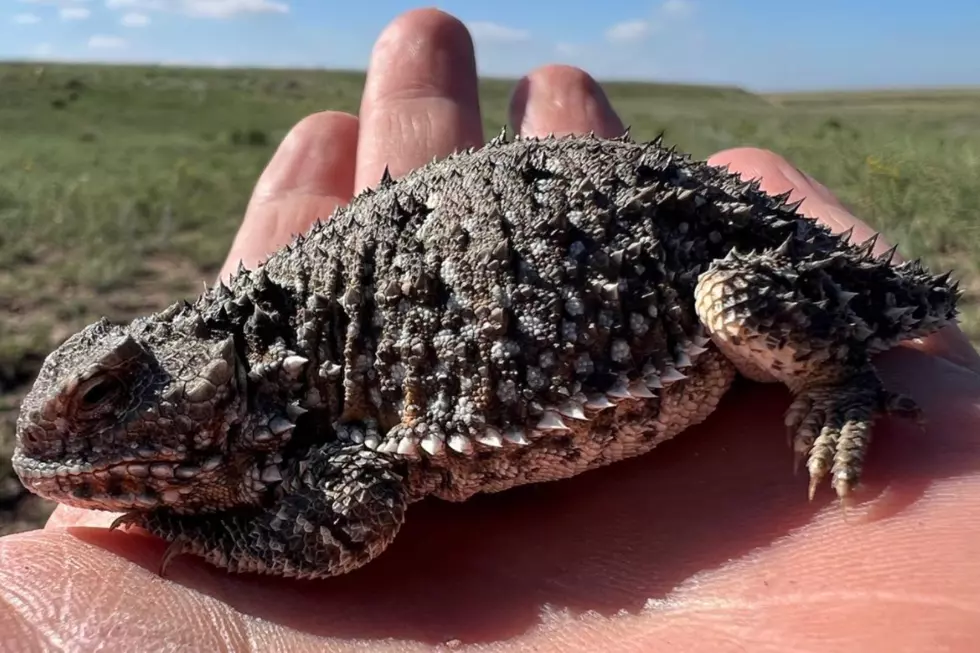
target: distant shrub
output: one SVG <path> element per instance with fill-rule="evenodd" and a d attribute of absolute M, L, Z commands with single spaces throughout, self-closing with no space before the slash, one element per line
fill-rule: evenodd
<path fill-rule="evenodd" d="M 231 134 L 230 139 L 232 143 L 237 146 L 266 146 L 269 142 L 268 134 L 264 130 L 252 128 L 247 130 L 235 129 Z"/>
<path fill-rule="evenodd" d="M 830 116 L 819 123 L 814 132 L 816 137 L 821 140 L 829 138 L 842 139 L 858 139 L 859 135 L 856 129 L 845 123 L 839 118 L 835 116 Z"/>

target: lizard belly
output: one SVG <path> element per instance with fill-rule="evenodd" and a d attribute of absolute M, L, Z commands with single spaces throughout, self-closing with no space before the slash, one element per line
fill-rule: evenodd
<path fill-rule="evenodd" d="M 522 485 L 565 479 L 583 472 L 646 453 L 685 430 L 705 420 L 714 410 L 732 383 L 736 373 L 734 365 L 716 349 L 710 348 L 686 372 L 686 378 L 667 384 L 651 397 L 638 396 L 630 398 L 607 396 L 610 406 L 583 419 L 562 418 L 563 428 L 529 430 L 527 444 L 504 442 L 500 448 L 482 451 L 471 457 L 448 457 L 429 465 L 412 468 L 413 481 L 410 485 L 421 490 L 415 498 L 431 495 L 450 501 L 463 501 L 480 492 L 498 492 Z"/>

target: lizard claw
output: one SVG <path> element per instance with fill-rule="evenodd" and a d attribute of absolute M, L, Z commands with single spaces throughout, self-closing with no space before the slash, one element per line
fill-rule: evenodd
<path fill-rule="evenodd" d="M 190 542 L 183 536 L 179 536 L 171 542 L 170 542 L 161 559 L 157 572 L 160 577 L 164 577 L 166 570 L 174 558 L 191 550 Z M 121 515 L 112 522 L 109 527 L 110 531 L 123 527 L 134 526 L 143 527 L 145 514 L 138 512 L 129 512 Z"/>
<path fill-rule="evenodd" d="M 165 576 L 166 569 L 175 558 L 190 550 L 189 542 L 183 537 L 179 537 L 170 543 L 161 559 L 158 569 L 158 574 L 161 578 Z"/>
<path fill-rule="evenodd" d="M 126 527 L 134 525 L 140 526 L 143 520 L 143 514 L 139 512 L 130 512 L 122 514 L 118 517 L 110 524 L 109 529 L 111 531 L 121 527 Z"/>

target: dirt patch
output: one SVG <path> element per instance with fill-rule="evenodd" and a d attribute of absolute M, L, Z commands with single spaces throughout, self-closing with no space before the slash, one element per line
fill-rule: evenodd
<path fill-rule="evenodd" d="M 55 505 L 30 493 L 23 487 L 14 473 L 9 460 L 13 452 L 16 423 L 19 404 L 40 367 L 40 362 L 34 363 L 28 360 L 23 367 L 25 374 L 17 378 L 18 383 L 14 386 L 5 385 L 4 390 L 0 397 L 0 536 L 16 532 L 41 527 Z"/>

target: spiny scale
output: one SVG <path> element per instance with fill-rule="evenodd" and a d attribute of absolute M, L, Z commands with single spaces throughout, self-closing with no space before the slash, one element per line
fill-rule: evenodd
<path fill-rule="evenodd" d="M 875 258 L 872 242 L 855 246 L 798 213 L 788 194 L 767 197 L 757 185 L 652 142 L 584 137 L 508 140 L 503 132 L 486 146 L 436 161 L 394 181 L 386 169 L 379 183 L 252 270 L 240 267 L 230 280 L 207 289 L 194 304 L 181 303 L 124 327 L 101 322 L 73 337 L 49 357 L 21 413 L 14 464 L 28 488 L 65 503 L 127 511 L 128 519 L 227 569 L 308 577 L 344 573 L 379 555 L 398 531 L 407 505 L 428 495 L 456 501 L 522 484 L 561 479 L 647 451 L 711 415 L 738 370 L 753 380 L 786 383 L 797 397 L 786 419 L 815 483 L 827 476 L 842 497 L 858 482 L 874 412 L 912 409 L 885 390 L 869 365 L 869 354 L 941 328 L 954 319 L 959 291 L 947 276 L 932 276 L 918 261 L 891 265 L 894 250 Z M 113 381 L 91 391 L 104 375 Z"/>
<path fill-rule="evenodd" d="M 695 276 L 717 257 L 738 261 L 738 247 L 755 252 L 778 243 L 776 255 L 802 249 L 802 266 L 826 266 L 826 255 L 835 250 L 842 265 L 869 259 L 876 237 L 848 251 L 841 239 L 795 214 L 800 202 L 789 202 L 789 192 L 772 197 L 766 211 L 754 209 L 762 198 L 756 183 L 721 177 L 708 168 L 685 170 L 690 160 L 660 143 L 632 144 L 627 133 L 619 139 L 532 139 L 537 148 L 522 147 L 529 139 L 507 140 L 504 130 L 482 150 L 470 150 L 416 172 L 396 184 L 386 167 L 378 187 L 355 200 L 354 206 L 316 228 L 292 250 L 273 257 L 250 284 L 259 289 L 269 285 L 268 271 L 287 281 L 309 275 L 308 287 L 328 289 L 326 270 L 347 270 L 346 286 L 341 297 L 324 292 L 322 301 L 382 323 L 376 342 L 361 328 L 344 349 L 379 358 L 385 353 L 398 363 L 374 365 L 375 379 L 345 372 L 345 382 L 363 388 L 343 396 L 387 431 L 377 450 L 406 456 L 471 454 L 498 441 L 484 432 L 519 423 L 530 440 L 565 429 L 559 405 L 575 405 L 589 421 L 587 391 L 603 390 L 609 402 L 656 398 L 653 390 L 687 378 L 681 370 L 692 366 L 707 340 L 691 306 Z M 554 203 L 538 223 L 526 224 L 526 215 L 485 212 L 510 188 L 524 192 L 528 176 L 543 194 L 549 182 L 565 187 L 554 194 Z M 644 288 L 673 284 L 678 309 L 686 295 L 686 310 L 654 316 L 627 312 L 619 293 L 631 281 Z M 575 180 L 575 169 L 564 178 L 548 168 L 549 158 L 558 166 L 577 149 L 584 159 L 617 149 L 635 162 L 633 170 L 608 170 L 609 176 Z M 517 329 L 501 335 L 502 322 L 515 314 L 514 296 L 543 309 L 545 334 Z M 620 212 L 586 216 L 582 209 L 590 193 L 624 205 Z M 440 282 L 466 301 L 448 307 L 426 285 Z M 627 217 L 631 209 L 641 216 L 631 224 L 623 220 L 621 239 L 603 243 L 613 219 Z M 671 204 L 677 218 L 651 223 L 643 208 Z M 423 412 L 406 421 L 406 396 L 412 392 L 424 398 Z M 514 265 L 516 256 L 547 271 L 537 281 Z M 592 365 L 584 375 L 575 372 L 575 359 L 594 358 L 605 368 L 601 377 Z M 468 277 L 456 284 L 445 271 L 447 264 L 470 266 Z M 460 365 L 453 376 L 436 368 L 475 355 L 481 364 Z M 625 325 L 639 314 L 637 330 L 657 329 L 656 339 L 642 339 Z M 597 325 L 597 347 L 585 343 L 579 330 Z M 474 319 L 482 321 L 470 336 L 450 332 Z M 908 307 L 883 311 L 886 318 L 898 320 L 916 309 Z M 493 359 L 493 346 L 513 348 L 513 358 Z M 522 370 L 527 389 L 510 397 L 508 379 L 516 387 Z M 479 409 L 447 424 L 446 412 Z M 548 366 L 535 364 L 545 356 L 560 373 L 547 379 Z M 642 365 L 648 368 L 639 386 L 629 378 Z M 562 267 L 558 257 L 568 258 L 581 248 L 580 260 Z M 655 292 L 644 296 L 655 309 L 665 298 Z M 529 215 L 537 210 L 533 194 L 523 202 Z M 718 186 L 699 186 L 699 173 Z M 420 328 L 423 312 L 436 323 Z M 498 379 L 498 388 L 487 388 L 487 377 Z M 358 202 L 370 203 L 372 211 L 357 210 Z M 553 251 L 538 256 L 536 249 L 546 245 Z M 436 169 L 448 171 L 442 179 L 430 172 Z M 419 250 L 438 258 L 426 262 Z M 591 300 L 594 311 L 579 308 Z M 491 274 L 476 271 L 482 263 Z M 767 222 L 777 226 L 761 233 Z"/>

